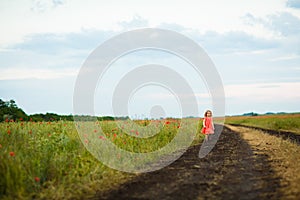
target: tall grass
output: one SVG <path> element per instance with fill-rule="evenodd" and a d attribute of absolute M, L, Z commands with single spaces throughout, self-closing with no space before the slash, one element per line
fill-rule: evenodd
<path fill-rule="evenodd" d="M 106 190 L 129 179 L 133 175 L 111 169 L 104 165 L 96 159 L 89 153 L 80 139 L 75 126 L 72 122 L 59 121 L 57 122 L 10 122 L 0 123 L 0 198 L 7 199 L 32 199 L 36 198 L 59 199 L 78 199 L 87 198 L 93 195 L 98 190 Z M 115 122 L 94 122 L 97 126 L 101 126 L 105 134 L 105 139 L 110 140 L 117 145 L 126 150 L 134 152 L 150 152 L 158 149 L 164 146 L 174 138 L 180 128 L 180 121 L 175 120 L 167 122 L 159 121 L 153 122 L 161 131 L 153 137 L 142 139 L 127 135 L 125 130 L 121 127 L 117 126 Z M 147 126 L 150 121 L 136 121 L 141 126 Z M 198 142 L 202 140 L 202 135 L 198 134 L 194 143 Z M 136 135 L 140 134 L 137 130 L 133 130 Z M 201 130 L 201 122 L 198 129 Z M 95 129 L 93 134 L 97 134 Z"/>

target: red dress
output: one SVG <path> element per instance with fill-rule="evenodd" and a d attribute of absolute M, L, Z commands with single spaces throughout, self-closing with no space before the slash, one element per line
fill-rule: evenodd
<path fill-rule="evenodd" d="M 214 128 L 213 121 L 211 117 L 205 117 L 203 121 L 203 127 L 201 132 L 204 134 L 213 134 L 214 132 Z"/>

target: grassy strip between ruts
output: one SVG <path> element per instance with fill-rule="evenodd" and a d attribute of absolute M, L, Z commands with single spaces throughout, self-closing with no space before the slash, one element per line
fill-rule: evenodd
<path fill-rule="evenodd" d="M 104 191 L 118 186 L 136 175 L 114 170 L 104 165 L 92 156 L 81 141 L 77 132 L 76 128 L 72 122 L 58 121 L 60 122 L 10 122 L 0 123 L 0 199 L 85 199 L 91 197 L 98 191 Z M 172 140 L 181 128 L 180 120 L 159 120 L 153 122 L 155 126 L 157 125 L 160 131 L 157 135 L 148 139 L 138 139 L 134 137 L 127 136 L 122 127 L 117 127 L 114 121 L 95 122 L 95 124 L 101 126 L 104 131 L 105 138 L 127 150 L 138 152 L 149 152 L 160 148 Z M 202 126 L 198 119 L 190 119 L 191 124 L 198 124 L 198 131 L 194 144 L 199 142 L 204 138 L 199 132 Z M 93 130 L 83 135 L 88 142 L 89 137 L 99 133 Z M 148 125 L 149 121 L 136 121 L 140 125 Z M 136 135 L 140 134 L 137 130 L 129 130 Z M 98 135 L 97 139 L 102 140 L 104 137 Z"/>
<path fill-rule="evenodd" d="M 263 154 L 267 155 L 271 166 L 275 171 L 280 178 L 280 191 L 282 195 L 283 199 L 300 199 L 300 186 L 299 188 L 300 180 L 300 146 L 293 142 L 288 140 L 283 140 L 275 136 L 272 136 L 261 131 L 256 130 L 249 128 L 228 126 L 233 130 L 242 134 L 242 137 L 251 145 L 254 154 Z"/>
<path fill-rule="evenodd" d="M 294 114 L 283 114 L 269 115 L 249 116 L 240 116 L 226 117 L 226 124 L 231 124 L 244 125 L 273 130 L 278 131 L 288 131 L 300 134 L 300 116 L 299 112 Z"/>

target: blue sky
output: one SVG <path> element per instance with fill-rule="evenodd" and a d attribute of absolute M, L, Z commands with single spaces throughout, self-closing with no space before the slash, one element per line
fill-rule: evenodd
<path fill-rule="evenodd" d="M 120 1 L 102 1 L 90 0 L 85 2 L 77 0 L 32 0 L 16 1 L 2 0 L 0 4 L 0 22 L 1 26 L 0 49 L 0 98 L 4 100 L 14 99 L 28 114 L 37 113 L 53 112 L 61 114 L 68 114 L 73 113 L 73 94 L 75 81 L 80 68 L 91 52 L 103 42 L 120 33 L 134 29 L 147 27 L 169 29 L 185 35 L 198 43 L 207 53 L 213 61 L 223 81 L 226 99 L 226 115 L 241 114 L 247 112 L 300 112 L 300 0 L 256 0 L 198 1 L 194 0 L 180 1 L 172 0 L 160 1 L 156 0 L 144 2 L 136 0 Z M 121 59 L 108 74 L 100 88 L 95 95 L 95 110 L 98 115 L 112 115 L 112 110 L 103 104 L 109 104 L 113 87 L 123 75 L 135 66 L 152 62 L 171 66 L 175 68 L 187 79 L 194 89 L 198 101 L 199 113 L 211 107 L 211 99 L 203 81 L 193 74 L 189 67 L 173 56 L 158 52 L 138 52 Z M 131 116 L 149 116 L 150 110 L 160 104 L 167 116 L 176 116 L 179 111 L 176 101 L 167 91 L 157 87 L 152 87 L 136 92 L 129 104 L 129 112 Z"/>

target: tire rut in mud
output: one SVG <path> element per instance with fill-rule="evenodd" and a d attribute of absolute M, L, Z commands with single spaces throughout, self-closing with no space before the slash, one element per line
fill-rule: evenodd
<path fill-rule="evenodd" d="M 234 132 L 225 126 L 221 135 L 214 149 L 205 157 L 201 159 L 198 156 L 200 145 L 192 146 L 176 161 L 170 165 L 160 170 L 142 174 L 130 181 L 113 190 L 104 193 L 98 193 L 94 199 L 188 199 L 277 199 L 282 196 L 278 189 L 280 186 L 280 177 L 277 176 L 269 164 L 267 155 L 262 153 L 253 153 L 251 146 L 241 138 L 240 134 Z"/>

